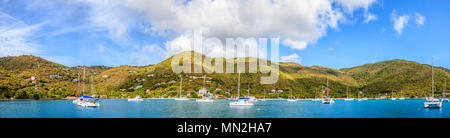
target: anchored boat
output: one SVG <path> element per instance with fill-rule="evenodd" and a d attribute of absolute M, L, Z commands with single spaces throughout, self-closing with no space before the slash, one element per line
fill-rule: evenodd
<path fill-rule="evenodd" d="M 252 101 L 248 98 L 240 98 L 240 72 L 238 72 L 239 76 L 238 74 L 238 96 L 237 100 L 239 101 L 234 102 L 230 102 L 229 105 L 232 106 L 253 106 L 253 105 Z"/>
<path fill-rule="evenodd" d="M 325 104 L 333 104 L 334 102 L 334 100 L 333 99 L 329 97 L 328 86 L 328 78 L 327 76 L 327 81 L 326 94 L 325 98 L 322 99 L 322 103 Z"/>
<path fill-rule="evenodd" d="M 424 107 L 427 108 L 440 108 L 442 107 L 442 103 L 439 99 L 435 99 L 434 96 L 434 62 L 432 59 L 432 87 L 431 92 L 432 90 L 432 96 L 426 98 L 426 102 L 424 102 Z"/>

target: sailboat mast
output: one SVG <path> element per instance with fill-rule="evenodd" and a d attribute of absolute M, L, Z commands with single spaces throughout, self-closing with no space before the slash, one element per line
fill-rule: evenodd
<path fill-rule="evenodd" d="M 248 96 L 249 98 L 250 96 L 250 88 L 248 83 L 248 90 L 247 88 Z"/>
<path fill-rule="evenodd" d="M 240 96 L 240 71 L 238 71 L 238 99 Z"/>
<path fill-rule="evenodd" d="M 203 85 L 203 89 L 205 89 L 205 85 L 206 75 L 204 75 L 203 79 L 204 77 Z"/>
<path fill-rule="evenodd" d="M 327 99 L 328 97 L 328 78 L 327 76 L 327 82 L 326 93 Z"/>
<path fill-rule="evenodd" d="M 266 95 L 266 90 L 264 88 L 264 100 Z"/>
<path fill-rule="evenodd" d="M 180 93 L 179 97 L 181 98 L 181 94 L 182 84 L 183 79 L 181 74 L 180 76 L 181 79 L 180 84 L 180 88 L 179 93 Z"/>
<path fill-rule="evenodd" d="M 432 98 L 434 98 L 434 58 L 432 58 Z"/>
<path fill-rule="evenodd" d="M 85 78 L 86 70 L 85 72 L 86 67 L 84 65 L 83 68 L 83 72 L 82 81 L 83 83 L 82 92 L 81 92 L 83 96 L 83 92 L 85 91 Z"/>
<path fill-rule="evenodd" d="M 81 74 L 78 74 L 78 81 L 77 79 L 78 83 L 77 86 L 78 84 L 77 88 L 76 97 L 77 99 L 80 93 L 81 88 L 79 87 L 81 87 L 81 83 L 80 80 Z M 82 73 L 82 72 L 81 71 L 81 73 Z"/>
<path fill-rule="evenodd" d="M 91 75 L 91 93 L 92 97 L 94 94 L 93 81 L 93 77 Z"/>
<path fill-rule="evenodd" d="M 347 98 L 349 98 L 349 88 L 347 86 Z"/>

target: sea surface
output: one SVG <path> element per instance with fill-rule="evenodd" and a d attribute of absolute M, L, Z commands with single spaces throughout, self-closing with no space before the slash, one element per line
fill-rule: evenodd
<path fill-rule="evenodd" d="M 0 118 L 450 118 L 450 103 L 443 103 L 443 108 L 439 109 L 425 109 L 423 104 L 425 100 L 416 99 L 412 100 L 371 100 L 359 101 L 355 100 L 351 101 L 335 100 L 335 104 L 323 104 L 319 101 L 301 100 L 294 102 L 289 102 L 285 100 L 276 100 L 256 101 L 252 107 L 230 107 L 228 103 L 232 100 L 216 100 L 210 103 L 198 103 L 194 100 L 184 101 L 176 101 L 172 99 L 146 99 L 141 102 L 128 102 L 127 99 L 100 99 L 101 106 L 96 108 L 88 107 L 81 107 L 73 104 L 71 100 L 43 100 L 35 101 L 31 100 L 27 101 L 0 101 Z"/>

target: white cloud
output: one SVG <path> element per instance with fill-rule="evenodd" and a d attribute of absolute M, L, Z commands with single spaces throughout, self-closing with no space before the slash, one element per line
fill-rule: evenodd
<path fill-rule="evenodd" d="M 400 16 L 396 15 L 396 11 L 394 10 L 391 14 L 391 19 L 393 23 L 393 27 L 397 32 L 400 36 L 401 35 L 404 28 L 405 27 L 406 27 L 410 18 L 408 15 L 404 15 Z"/>
<path fill-rule="evenodd" d="M 424 25 L 425 21 L 426 21 L 426 17 L 418 13 L 416 13 L 415 20 L 416 20 L 416 24 L 419 25 Z"/>
<path fill-rule="evenodd" d="M 216 0 L 212 1 L 198 0 L 187 1 L 171 0 L 160 1 L 152 0 L 124 0 L 125 4 L 129 9 L 133 9 L 143 14 L 144 18 L 151 26 L 151 31 L 155 34 L 167 36 L 172 36 L 183 35 L 187 32 L 194 30 L 201 30 L 205 36 L 210 36 L 222 38 L 227 37 L 257 37 L 280 36 L 284 44 L 294 49 L 302 49 L 306 48 L 308 44 L 313 43 L 326 34 L 328 28 L 337 29 L 340 21 L 344 19 L 344 15 L 340 9 L 343 8 L 349 11 L 350 15 L 355 10 L 361 8 L 367 8 L 377 0 L 352 1 L 354 0 L 339 0 L 335 1 L 329 0 L 251 0 L 244 1 L 240 0 Z M 167 42 L 166 48 L 169 50 L 175 50 L 185 49 L 184 45 L 179 48 L 173 47 L 175 42 Z M 179 45 L 180 41 L 180 37 L 175 37 L 174 41 Z M 334 2 L 342 6 L 339 8 L 335 7 Z M 169 54 L 174 52 L 168 51 Z"/>
<path fill-rule="evenodd" d="M 301 63 L 301 60 L 299 56 L 295 53 L 294 54 L 287 56 L 282 56 L 281 59 L 282 62 L 290 62 Z"/>
<path fill-rule="evenodd" d="M 378 20 L 378 17 L 376 15 L 369 13 L 365 14 L 364 15 L 365 18 L 364 23 L 369 23 L 370 21 L 374 21 Z"/>
<path fill-rule="evenodd" d="M 32 41 L 33 35 L 35 32 L 39 30 L 42 24 L 32 25 L 28 25 L 21 21 L 7 14 L 0 12 L 0 49 L 1 47 L 0 53 L 0 57 L 7 56 L 16 56 L 26 54 L 35 54 L 41 52 L 38 48 L 40 45 Z"/>

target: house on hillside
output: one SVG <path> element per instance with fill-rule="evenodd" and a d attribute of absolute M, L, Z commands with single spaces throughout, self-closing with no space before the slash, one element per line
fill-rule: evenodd
<path fill-rule="evenodd" d="M 59 79 L 62 77 L 58 75 L 49 75 L 50 78 L 54 78 Z"/>
<path fill-rule="evenodd" d="M 139 85 L 135 87 L 135 89 L 139 89 L 143 87 L 143 85 Z"/>
<path fill-rule="evenodd" d="M 102 78 L 108 78 L 110 76 L 108 75 L 102 75 Z"/>
<path fill-rule="evenodd" d="M 129 70 L 130 73 L 136 73 L 138 71 L 133 70 Z"/>
<path fill-rule="evenodd" d="M 148 74 L 147 77 L 154 77 L 154 74 Z"/>

